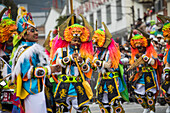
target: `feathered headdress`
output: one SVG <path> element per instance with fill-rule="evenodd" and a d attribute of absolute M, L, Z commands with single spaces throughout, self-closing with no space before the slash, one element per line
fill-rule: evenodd
<path fill-rule="evenodd" d="M 22 14 L 18 14 L 17 20 L 16 22 L 18 30 L 17 28 L 17 30 L 19 34 L 20 35 L 15 35 L 14 39 L 13 40 L 13 48 L 14 46 L 13 51 L 11 55 L 11 59 L 12 57 L 13 59 L 14 53 L 18 47 L 20 43 L 20 41 L 24 36 L 28 28 L 32 26 L 32 27 L 36 27 L 36 25 L 34 23 L 31 13 L 27 13 L 27 12 L 28 11 L 24 10 L 20 11 L 17 11 Z M 20 7 L 18 10 L 21 10 L 21 9 Z M 22 9 L 25 9 L 23 7 L 22 7 Z"/>
<path fill-rule="evenodd" d="M 31 13 L 24 13 L 24 15 L 18 19 L 17 23 L 18 31 L 18 32 L 22 33 L 21 32 L 29 27 L 34 26 L 32 27 L 36 27 L 33 20 Z"/>
<path fill-rule="evenodd" d="M 33 20 L 31 13 L 27 13 L 27 12 L 24 7 L 20 7 L 18 10 L 18 15 L 16 23 L 17 25 L 18 30 L 17 28 L 19 35 L 17 36 L 15 36 L 13 42 L 14 46 L 18 44 L 18 42 L 22 39 L 24 35 L 27 30 L 27 28 L 32 27 L 30 26 L 35 27 L 36 27 L 36 26 Z"/>
<path fill-rule="evenodd" d="M 170 17 L 162 15 L 157 15 L 158 20 L 164 24 L 163 28 L 162 29 L 163 34 L 164 38 L 164 40 L 167 40 L 169 43 L 170 40 Z M 166 54 L 164 58 L 164 63 L 167 63 L 168 54 Z M 170 48 L 170 44 L 168 43 L 167 44 L 167 48 L 168 52 Z"/>
<path fill-rule="evenodd" d="M 16 24 L 15 21 L 11 20 L 9 14 L 10 16 L 10 9 L 9 9 L 4 6 L 4 7 L 0 14 L 0 21 L 1 19 L 0 24 L 0 43 L 5 43 L 3 42 L 9 41 L 7 40 L 11 37 L 13 37 L 13 34 L 17 34 L 16 30 L 17 30 Z"/>
<path fill-rule="evenodd" d="M 118 68 L 120 57 L 121 59 L 121 55 L 119 50 L 119 46 L 112 38 L 112 36 L 107 27 L 104 23 L 105 22 L 102 22 L 103 26 L 104 26 L 105 30 L 100 29 L 96 30 L 93 36 L 93 40 L 95 40 L 96 37 L 97 39 L 97 43 L 99 47 L 107 48 L 109 52 L 109 56 L 112 62 L 112 66 L 111 67 L 116 69 L 117 68 Z M 101 51 L 97 51 L 97 55 L 99 52 Z"/>
<path fill-rule="evenodd" d="M 53 59 L 58 48 L 67 47 L 72 39 L 74 37 L 71 34 L 71 29 L 79 29 L 83 32 L 82 34 L 84 35 L 80 36 L 80 39 L 82 43 L 81 42 L 80 52 L 82 57 L 84 58 L 89 57 L 89 58 L 93 58 L 93 47 L 91 39 L 93 35 L 93 29 L 89 24 L 85 18 L 81 15 L 80 15 L 84 23 L 84 26 L 78 24 L 74 24 L 70 26 L 68 26 L 71 19 L 74 14 L 72 14 L 64 23 L 59 26 L 59 35 L 56 36 L 52 43 L 52 45 L 50 55 L 51 59 Z"/>
<path fill-rule="evenodd" d="M 135 56 L 139 53 L 138 48 L 137 49 L 135 45 L 138 43 L 140 43 L 142 47 L 145 47 L 146 49 L 145 54 L 146 52 L 146 56 L 150 57 L 154 56 L 152 57 L 157 58 L 157 54 L 153 46 L 150 42 L 149 35 L 139 29 L 138 29 L 143 35 L 144 36 L 137 34 L 132 37 L 132 31 L 130 37 L 131 51 L 131 59 L 130 64 L 133 64 L 134 62 Z"/>
<path fill-rule="evenodd" d="M 15 23 L 16 22 L 8 18 L 4 19 L 3 19 L 0 24 L 0 30 L 1 28 L 0 33 L 0 43 L 4 43 L 4 42 L 8 41 L 9 38 L 14 36 L 13 35 L 13 34 L 17 34 L 17 30 L 16 32 L 17 28 Z"/>

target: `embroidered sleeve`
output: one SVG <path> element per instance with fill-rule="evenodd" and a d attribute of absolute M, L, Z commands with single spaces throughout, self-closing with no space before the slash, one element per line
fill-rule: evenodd
<path fill-rule="evenodd" d="M 90 71 L 90 67 L 87 63 L 83 63 L 85 64 L 82 64 L 81 69 L 84 73 L 88 73 Z"/>
<path fill-rule="evenodd" d="M 37 78 L 41 78 L 48 75 L 51 75 L 51 71 L 50 66 L 40 67 L 34 67 L 32 65 L 26 74 L 23 78 L 24 81 L 28 81 L 26 80 L 36 77 Z"/>

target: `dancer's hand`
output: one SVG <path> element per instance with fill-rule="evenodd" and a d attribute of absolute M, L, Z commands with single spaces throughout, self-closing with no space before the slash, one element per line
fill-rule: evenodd
<path fill-rule="evenodd" d="M 105 62 L 104 67 L 105 68 L 110 68 L 111 66 L 111 62 Z"/>
<path fill-rule="evenodd" d="M 77 60 L 79 61 L 77 62 L 81 64 L 83 62 L 83 58 L 80 56 L 78 56 Z"/>
<path fill-rule="evenodd" d="M 78 53 L 73 53 L 72 56 L 73 58 L 77 58 L 78 57 Z"/>
<path fill-rule="evenodd" d="M 110 58 L 108 61 L 104 63 L 104 68 L 111 68 L 112 64 L 112 62 Z"/>
<path fill-rule="evenodd" d="M 60 67 L 62 66 L 58 64 L 56 65 L 50 66 L 51 70 L 51 73 L 60 72 L 61 72 L 62 67 Z"/>

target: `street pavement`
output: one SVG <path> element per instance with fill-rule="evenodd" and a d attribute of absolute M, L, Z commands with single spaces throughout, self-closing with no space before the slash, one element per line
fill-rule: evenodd
<path fill-rule="evenodd" d="M 133 102 L 131 103 L 125 103 L 124 102 L 123 107 L 125 111 L 125 113 L 143 113 L 143 107 L 142 109 L 141 105 L 137 104 Z M 168 105 L 167 104 L 164 106 L 160 106 L 157 102 L 156 104 L 156 112 L 154 113 L 166 113 L 166 109 Z M 92 113 L 101 113 L 99 108 L 98 104 L 92 103 L 94 104 L 89 104 L 90 108 Z M 72 108 L 72 113 L 76 113 L 77 112 L 73 109 Z"/>

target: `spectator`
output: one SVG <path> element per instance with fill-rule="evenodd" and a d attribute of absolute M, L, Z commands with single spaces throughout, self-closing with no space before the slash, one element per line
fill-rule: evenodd
<path fill-rule="evenodd" d="M 150 20 L 150 24 L 149 31 L 150 34 L 154 35 L 155 31 L 156 31 L 156 27 L 155 20 Z"/>
<path fill-rule="evenodd" d="M 157 36 L 156 36 L 158 40 L 159 43 L 161 40 L 164 40 L 164 38 L 161 34 L 157 34 Z"/>
<path fill-rule="evenodd" d="M 162 28 L 163 25 L 161 23 L 157 23 L 155 28 L 156 30 L 156 32 L 154 34 L 156 37 L 158 34 L 163 35 Z"/>
<path fill-rule="evenodd" d="M 117 37 L 115 41 L 117 42 L 115 43 L 119 43 L 117 44 L 121 45 L 121 41 L 119 37 Z"/>
<path fill-rule="evenodd" d="M 140 18 L 138 18 L 137 23 L 135 27 L 135 29 L 142 29 L 140 30 L 145 31 L 146 27 L 145 23 L 141 21 L 143 20 Z"/>
<path fill-rule="evenodd" d="M 144 12 L 144 17 L 143 18 L 145 23 L 146 23 L 146 19 L 148 16 L 146 12 Z"/>

